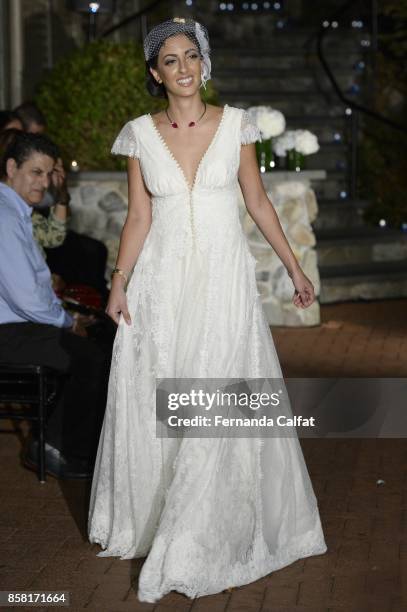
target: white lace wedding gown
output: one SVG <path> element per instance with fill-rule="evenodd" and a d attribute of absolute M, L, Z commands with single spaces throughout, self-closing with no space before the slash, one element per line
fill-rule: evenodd
<path fill-rule="evenodd" d="M 152 224 L 127 290 L 131 327 L 121 319 L 114 345 L 108 400 L 93 477 L 89 518 L 89 539 L 106 549 L 99 556 L 119 556 L 123 559 L 147 556 L 139 577 L 138 600 L 153 603 L 173 589 L 193 598 L 219 592 L 229 587 L 250 583 L 301 558 L 327 551 L 314 493 L 298 438 L 204 438 L 160 439 L 155 437 L 155 377 L 282 378 L 279 361 L 256 287 L 255 265 L 239 220 L 237 182 L 241 144 L 253 143 L 260 135 L 244 110 L 225 105 L 219 127 L 197 170 L 192 189 L 148 113 L 126 124 L 114 144 L 112 152 L 139 158 L 145 183 L 152 196 Z"/>

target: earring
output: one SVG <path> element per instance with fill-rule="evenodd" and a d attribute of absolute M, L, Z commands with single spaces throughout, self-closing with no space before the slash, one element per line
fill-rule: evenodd
<path fill-rule="evenodd" d="M 206 82 L 207 80 L 205 71 L 201 71 L 201 80 L 200 87 L 203 87 L 205 91 L 206 89 Z"/>

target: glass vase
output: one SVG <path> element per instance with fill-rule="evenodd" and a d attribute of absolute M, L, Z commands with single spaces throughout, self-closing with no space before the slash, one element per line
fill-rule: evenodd
<path fill-rule="evenodd" d="M 275 169 L 279 171 L 285 171 L 287 167 L 287 161 L 286 156 L 275 156 Z"/>
<path fill-rule="evenodd" d="M 275 157 L 273 150 L 272 143 L 272 139 L 268 139 L 261 142 L 256 142 L 256 150 L 257 158 L 261 173 L 268 172 L 274 170 L 276 166 Z"/>

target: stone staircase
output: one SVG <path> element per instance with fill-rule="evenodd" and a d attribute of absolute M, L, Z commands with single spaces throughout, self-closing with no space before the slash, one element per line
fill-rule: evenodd
<path fill-rule="evenodd" d="M 355 225 L 316 230 L 317 251 L 321 281 L 321 290 L 320 299 L 322 303 L 336 302 L 345 299 L 372 299 L 386 297 L 398 297 L 407 295 L 407 237 L 405 233 L 390 229 Z"/>
<path fill-rule="evenodd" d="M 400 231 L 368 226 L 362 216 L 369 202 L 350 199 L 348 194 L 349 124 L 350 119 L 323 72 L 315 52 L 315 44 L 308 42 L 314 30 L 295 26 L 279 29 L 267 15 L 259 15 L 256 23 L 251 16 L 218 14 L 210 27 L 213 51 L 213 79 L 222 102 L 241 107 L 263 104 L 271 105 L 284 113 L 289 129 L 302 128 L 309 129 L 317 135 L 320 143 L 320 152 L 307 158 L 307 169 L 324 169 L 327 173 L 327 180 L 313 183 L 318 201 L 319 213 L 314 225 L 317 241 L 317 251 L 321 281 L 320 302 L 325 303 L 359 299 L 371 299 L 407 296 L 407 235 Z M 338 28 L 330 33 L 325 46 L 328 59 L 343 90 L 355 100 L 363 100 L 364 73 L 367 33 L 360 30 Z M 243 26 L 245 19 L 251 19 L 252 29 Z M 253 37 L 254 22 L 257 28 Z"/>

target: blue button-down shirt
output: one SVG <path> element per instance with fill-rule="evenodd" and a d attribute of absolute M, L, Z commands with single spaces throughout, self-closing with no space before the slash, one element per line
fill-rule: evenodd
<path fill-rule="evenodd" d="M 57 327 L 70 327 L 73 322 L 72 318 L 63 308 L 52 288 L 50 271 L 43 257 L 33 236 L 31 215 L 33 210 L 16 192 L 5 184 L 0 181 L 0 324 L 23 322 L 29 321 L 39 323 L 53 325 Z"/>

